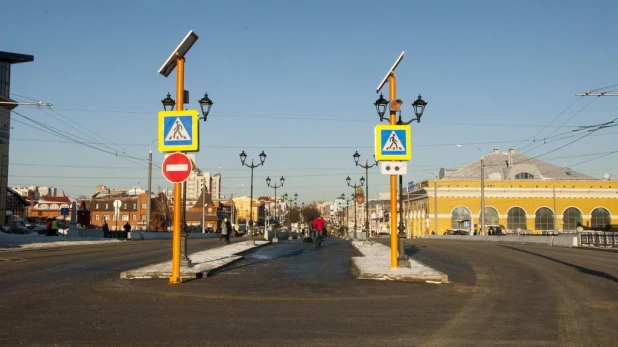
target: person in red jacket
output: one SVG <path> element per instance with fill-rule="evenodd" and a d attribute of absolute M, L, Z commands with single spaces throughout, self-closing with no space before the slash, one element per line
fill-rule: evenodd
<path fill-rule="evenodd" d="M 324 232 L 324 223 L 325 223 L 324 219 L 320 216 L 316 219 L 316 226 L 315 228 L 317 232 L 319 237 L 324 237 L 326 236 Z"/>

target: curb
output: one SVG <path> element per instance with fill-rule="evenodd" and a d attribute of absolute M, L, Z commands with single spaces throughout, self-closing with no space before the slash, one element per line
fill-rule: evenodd
<path fill-rule="evenodd" d="M 238 256 L 238 258 L 216 267 L 201 271 L 191 271 L 191 268 L 186 269 L 180 268 L 180 276 L 181 280 L 187 279 L 187 280 L 203 278 L 204 277 L 210 277 L 219 272 L 224 268 L 243 259 L 243 256 L 261 247 L 273 244 L 271 243 L 264 243 L 240 252 L 231 254 L 233 256 Z M 171 271 L 125 271 L 120 273 L 120 279 L 158 279 L 169 278 L 173 275 Z"/>

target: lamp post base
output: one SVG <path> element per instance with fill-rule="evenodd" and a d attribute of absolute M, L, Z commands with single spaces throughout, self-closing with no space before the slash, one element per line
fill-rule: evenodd
<path fill-rule="evenodd" d="M 187 235 L 185 232 L 181 232 L 180 236 L 181 236 L 180 262 L 180 266 L 183 267 L 191 267 L 192 265 L 190 258 L 187 255 Z"/>
<path fill-rule="evenodd" d="M 405 229 L 403 223 L 400 223 L 399 228 L 398 226 L 399 231 L 397 235 L 398 239 L 398 254 L 399 252 L 398 261 L 398 267 L 405 268 L 409 268 L 411 267 L 410 263 L 407 258 L 405 252 L 405 243 L 406 235 L 404 231 Z"/>

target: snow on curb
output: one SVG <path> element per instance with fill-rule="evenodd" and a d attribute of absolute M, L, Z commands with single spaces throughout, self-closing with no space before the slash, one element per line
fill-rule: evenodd
<path fill-rule="evenodd" d="M 390 268 L 390 247 L 377 243 L 372 243 L 361 241 L 353 241 L 352 245 L 364 256 L 360 257 L 353 257 L 352 261 L 357 270 L 359 279 L 389 280 L 412 281 L 420 281 L 432 283 L 438 282 L 441 283 L 448 283 L 448 276 L 415 260 L 408 257 L 409 267 Z"/>
<path fill-rule="evenodd" d="M 270 242 L 256 240 L 255 245 L 251 245 L 246 242 L 240 242 L 219 247 L 195 253 L 189 255 L 192 265 L 191 267 L 187 268 L 182 267 L 180 272 L 181 278 L 200 278 L 205 274 L 206 276 L 225 266 L 242 259 L 242 254 L 252 249 L 263 245 L 270 244 Z M 136 269 L 126 271 L 121 273 L 120 278 L 125 279 L 158 278 L 167 278 L 171 277 L 172 260 L 161 263 L 154 264 Z"/>

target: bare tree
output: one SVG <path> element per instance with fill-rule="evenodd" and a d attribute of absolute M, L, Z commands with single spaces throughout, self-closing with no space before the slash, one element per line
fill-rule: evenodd
<path fill-rule="evenodd" d="M 305 223 L 307 223 L 320 216 L 320 212 L 315 204 L 309 204 L 304 207 L 300 212 Z"/>
<path fill-rule="evenodd" d="M 169 201 L 164 193 L 159 193 L 159 195 L 153 200 L 151 222 L 153 226 L 153 230 L 160 231 L 167 231 L 169 226 L 173 223 L 173 213 L 172 208 Z"/>

